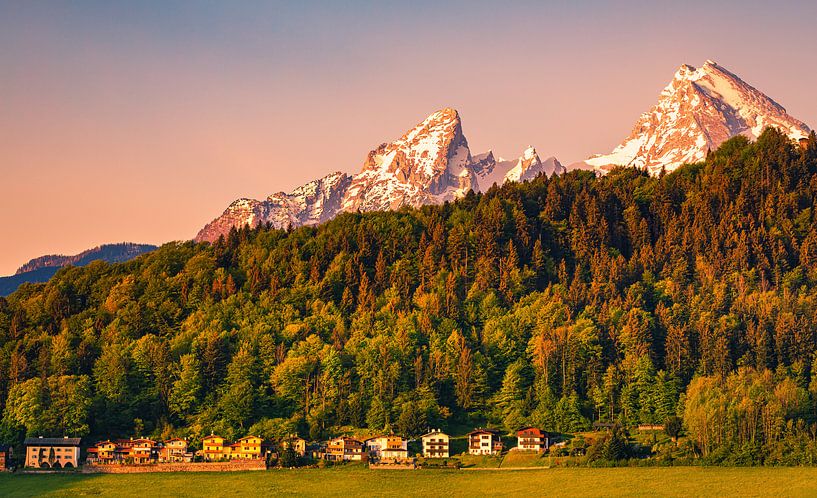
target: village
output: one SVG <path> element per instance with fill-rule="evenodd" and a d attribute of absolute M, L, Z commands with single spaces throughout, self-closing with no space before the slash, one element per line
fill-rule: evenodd
<path fill-rule="evenodd" d="M 324 466 L 352 462 L 366 464 L 372 469 L 407 469 L 451 467 L 459 469 L 460 462 L 451 451 L 451 436 L 439 429 L 434 429 L 414 440 L 393 434 L 364 438 L 343 436 L 312 443 L 294 433 L 275 442 L 251 434 L 232 442 L 214 433 L 201 439 L 201 448 L 194 451 L 186 438 L 173 438 L 161 441 L 140 437 L 125 439 L 105 439 L 84 448 L 80 437 L 28 437 L 24 442 L 25 453 L 21 471 L 73 471 L 110 473 L 188 471 L 264 470 L 270 467 L 292 467 L 306 465 Z M 533 455 L 542 455 L 551 448 L 553 439 L 550 434 L 536 427 L 525 427 L 515 432 L 515 445 L 507 447 L 499 429 L 477 428 L 463 436 L 465 447 L 460 456 L 497 456 L 507 452 L 522 452 Z M 11 446 L 0 447 L 0 470 L 13 470 L 13 455 Z"/>

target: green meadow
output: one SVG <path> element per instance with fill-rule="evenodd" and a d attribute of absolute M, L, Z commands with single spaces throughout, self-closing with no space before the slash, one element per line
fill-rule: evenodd
<path fill-rule="evenodd" d="M 119 497 L 140 496 L 365 496 L 545 496 L 658 496 L 679 497 L 702 496 L 817 496 L 817 468 L 779 468 L 757 467 L 735 468 L 697 467 L 618 468 L 547 468 L 528 470 L 458 470 L 372 471 L 359 465 L 329 469 L 273 470 L 265 472 L 139 474 L 123 475 L 0 475 L 0 494 L 6 498 L 36 496 L 112 496 Z"/>

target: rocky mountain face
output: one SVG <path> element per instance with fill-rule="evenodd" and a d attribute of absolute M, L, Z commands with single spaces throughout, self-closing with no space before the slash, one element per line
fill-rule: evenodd
<path fill-rule="evenodd" d="M 657 104 L 639 118 L 630 135 L 609 154 L 594 156 L 572 167 L 591 167 L 602 174 L 619 165 L 645 168 L 652 174 L 659 174 L 662 170 L 671 171 L 683 164 L 703 160 L 708 152 L 715 149 L 723 142 L 737 135 L 743 135 L 755 140 L 766 126 L 776 127 L 793 139 L 807 137 L 810 130 L 804 123 L 790 116 L 782 106 L 713 61 L 707 61 L 699 68 L 683 64 L 675 74 L 673 79 L 661 93 Z"/>
<path fill-rule="evenodd" d="M 353 176 L 338 172 L 300 187 L 289 194 L 281 193 L 271 195 L 266 200 L 240 199 L 233 202 L 222 215 L 206 225 L 196 236 L 196 241 L 214 241 L 234 227 L 270 223 L 277 228 L 292 226 L 314 225 L 332 218 L 341 212 L 370 211 L 397 209 L 401 207 L 440 203 L 461 197 L 471 190 L 479 192 L 506 181 L 526 181 L 542 173 L 550 175 L 562 173 L 566 169 L 553 157 L 542 162 L 533 147 L 529 147 L 517 161 L 508 161 L 495 158 L 492 151 L 473 157 L 463 132 L 460 117 L 455 109 L 445 108 L 432 114 L 397 140 L 382 144 L 368 154 L 359 173 Z"/>
<path fill-rule="evenodd" d="M 20 267 L 14 275 L 0 278 L 0 296 L 5 296 L 13 292 L 23 283 L 33 283 L 44 282 L 51 278 L 60 268 L 70 265 L 75 266 L 83 266 L 97 260 L 102 260 L 112 263 L 127 261 L 158 247 L 146 244 L 120 243 L 118 244 L 108 244 L 96 247 L 71 256 L 61 255 L 48 255 L 35 258 Z"/>
<path fill-rule="evenodd" d="M 332 218 L 339 212 L 344 199 L 344 195 L 353 177 L 344 173 L 337 172 L 317 180 L 312 181 L 296 189 L 290 194 L 282 192 L 270 195 L 267 199 L 262 201 L 244 198 L 237 200 L 230 204 L 223 214 L 202 228 L 196 237 L 195 241 L 216 241 L 220 235 L 229 233 L 231 227 L 240 227 L 248 224 L 254 227 L 260 224 L 269 222 L 276 228 L 283 228 L 317 224 Z"/>

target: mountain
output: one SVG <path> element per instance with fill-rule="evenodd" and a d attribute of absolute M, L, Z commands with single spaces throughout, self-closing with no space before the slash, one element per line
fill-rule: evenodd
<path fill-rule="evenodd" d="M 346 191 L 351 181 L 352 177 L 344 173 L 336 172 L 325 177 L 308 183 L 288 194 L 281 192 L 271 195 L 264 201 L 244 198 L 233 201 L 223 214 L 202 228 L 196 237 L 196 241 L 213 241 L 223 234 L 227 234 L 232 227 L 238 227 L 248 224 L 252 226 L 268 222 L 277 228 L 286 228 L 290 226 L 315 225 L 332 218 L 339 212 Z"/>
<path fill-rule="evenodd" d="M 382 144 L 368 154 L 359 173 L 353 176 L 338 172 L 300 187 L 289 194 L 283 192 L 269 196 L 266 200 L 240 199 L 235 201 L 217 218 L 200 230 L 195 241 L 214 241 L 234 227 L 267 223 L 277 228 L 320 224 L 342 212 L 391 210 L 406 206 L 415 207 L 428 204 L 438 204 L 460 198 L 469 191 L 485 191 L 495 183 L 500 185 L 507 181 L 527 181 L 542 173 L 549 175 L 564 173 L 565 169 L 554 157 L 542 161 L 533 147 L 528 147 L 517 161 L 496 160 L 492 152 L 472 156 L 458 112 L 450 107 L 433 113 L 397 140 Z"/>
<path fill-rule="evenodd" d="M 48 255 L 35 258 L 20 267 L 13 276 L 0 277 L 0 296 L 5 296 L 11 294 L 23 283 L 33 283 L 46 282 L 61 268 L 68 265 L 77 266 L 83 266 L 97 260 L 103 260 L 111 263 L 126 261 L 157 248 L 156 246 L 146 244 L 121 243 L 102 245 L 82 252 L 74 256 L 58 255 Z"/>
<path fill-rule="evenodd" d="M 793 139 L 806 138 L 810 130 L 804 123 L 790 116 L 782 106 L 726 69 L 709 59 L 699 68 L 683 64 L 675 74 L 673 79 L 661 93 L 657 104 L 640 116 L 629 136 L 609 154 L 597 155 L 570 167 L 591 167 L 603 174 L 618 165 L 646 168 L 651 174 L 659 174 L 662 170 L 671 171 L 685 163 L 701 161 L 727 139 L 741 134 L 755 140 L 766 126 L 775 127 Z"/>

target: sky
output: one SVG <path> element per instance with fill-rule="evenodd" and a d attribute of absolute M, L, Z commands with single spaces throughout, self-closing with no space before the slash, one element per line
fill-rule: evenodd
<path fill-rule="evenodd" d="M 816 1 L 523 1 L 272 1 L 69 1 L 0 0 L 0 275 L 11 274 L 30 258 L 53 253 L 73 254 L 105 242 L 159 243 L 188 239 L 238 197 L 264 198 L 335 171 L 358 172 L 369 150 L 397 138 L 437 108 L 457 108 L 473 154 L 489 150 L 513 159 L 532 144 L 542 157 L 555 156 L 565 165 L 611 149 L 629 133 L 639 114 L 651 106 L 681 63 L 697 66 L 711 58 L 776 100 L 798 119 L 817 127 L 817 58 Z"/>

